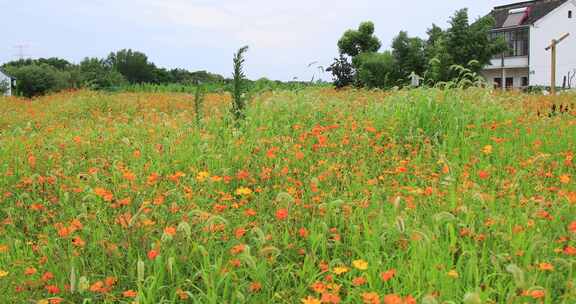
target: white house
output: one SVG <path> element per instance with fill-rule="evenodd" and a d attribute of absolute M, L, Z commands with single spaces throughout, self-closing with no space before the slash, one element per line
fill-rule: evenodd
<path fill-rule="evenodd" d="M 11 96 L 12 90 L 15 80 L 5 73 L 0 69 L 0 83 L 1 85 L 4 81 L 5 82 L 8 84 L 8 90 L 5 94 L 4 92 L 4 96 Z"/>
<path fill-rule="evenodd" d="M 501 87 L 503 83 L 508 88 L 518 88 L 530 86 L 550 86 L 551 70 L 551 52 L 544 49 L 551 44 L 552 39 L 557 39 L 567 32 L 571 35 L 557 46 L 557 59 L 556 86 L 576 87 L 576 0 L 534 0 L 495 7 L 490 14 L 496 21 L 495 27 L 491 32 L 491 36 L 503 36 L 508 43 L 509 49 L 505 54 L 499 55 L 492 59 L 491 63 L 485 67 L 482 73 L 488 82 L 494 83 L 495 87 Z"/>

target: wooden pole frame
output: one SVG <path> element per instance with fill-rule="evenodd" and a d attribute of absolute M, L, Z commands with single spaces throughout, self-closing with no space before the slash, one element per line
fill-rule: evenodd
<path fill-rule="evenodd" d="M 552 39 L 551 44 L 547 47 L 544 49 L 547 51 L 551 50 L 551 84 L 550 82 L 551 95 L 556 95 L 556 72 L 557 50 L 557 45 L 565 39 L 570 35 L 570 33 L 566 33 L 563 35 L 558 39 Z"/>

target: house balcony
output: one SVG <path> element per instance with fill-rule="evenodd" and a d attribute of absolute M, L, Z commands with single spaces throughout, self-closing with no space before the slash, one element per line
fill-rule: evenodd
<path fill-rule="evenodd" d="M 516 56 L 512 57 L 505 57 L 504 60 L 504 68 L 528 68 L 529 66 L 529 57 L 527 56 Z M 490 63 L 490 64 L 484 67 L 485 70 L 501 69 L 502 67 L 502 59 L 500 58 L 493 58 Z"/>

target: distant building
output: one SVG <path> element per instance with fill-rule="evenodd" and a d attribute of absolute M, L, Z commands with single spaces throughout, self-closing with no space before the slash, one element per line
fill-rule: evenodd
<path fill-rule="evenodd" d="M 5 94 L 4 92 L 4 96 L 11 96 L 12 94 L 12 87 L 13 87 L 15 83 L 15 79 L 11 77 L 2 70 L 0 68 L 0 83 L 5 82 L 8 84 L 8 90 Z"/>
<path fill-rule="evenodd" d="M 518 88 L 530 86 L 550 86 L 551 65 L 550 52 L 545 50 L 552 40 L 558 38 L 565 33 L 572 34 L 558 46 L 557 69 L 556 75 L 557 86 L 570 85 L 576 87 L 576 56 L 576 0 L 533 0 L 507 5 L 495 7 L 490 14 L 497 21 L 491 32 L 492 37 L 503 36 L 508 43 L 510 48 L 505 54 L 499 55 L 492 59 L 490 64 L 485 67 L 482 73 L 489 83 L 494 83 L 494 87 Z"/>

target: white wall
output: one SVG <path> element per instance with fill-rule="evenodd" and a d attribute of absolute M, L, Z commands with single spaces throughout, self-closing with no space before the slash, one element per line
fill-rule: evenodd
<path fill-rule="evenodd" d="M 513 77 L 513 88 L 520 88 L 522 85 L 522 77 L 528 76 L 528 68 L 513 68 L 511 69 L 506 69 L 506 78 Z M 493 84 L 494 78 L 501 78 L 502 74 L 500 69 L 490 69 L 488 70 L 483 70 L 481 74 L 485 78 L 487 82 L 491 85 Z"/>
<path fill-rule="evenodd" d="M 530 65 L 529 64 L 528 56 L 524 56 L 520 57 L 505 57 L 504 60 L 504 66 L 508 68 L 526 68 Z M 492 59 L 490 64 L 486 66 L 485 65 L 485 69 L 501 69 L 502 62 L 501 58 L 496 58 L 498 59 Z"/>
<path fill-rule="evenodd" d="M 7 93 L 6 92 L 5 96 L 11 96 L 11 79 L 7 76 L 1 72 L 0 73 L 0 82 L 4 81 L 4 80 L 8 82 L 9 86 L 10 86 Z"/>
<path fill-rule="evenodd" d="M 530 31 L 530 85 L 550 86 L 551 62 L 551 52 L 544 49 L 550 44 L 552 39 L 556 39 L 568 31 L 571 35 L 558 45 L 557 52 L 557 65 L 556 86 L 562 86 L 563 78 L 567 75 L 569 71 L 576 72 L 576 0 L 571 0 L 566 3 L 536 22 Z M 568 11 L 572 11 L 572 19 L 568 19 Z"/>

